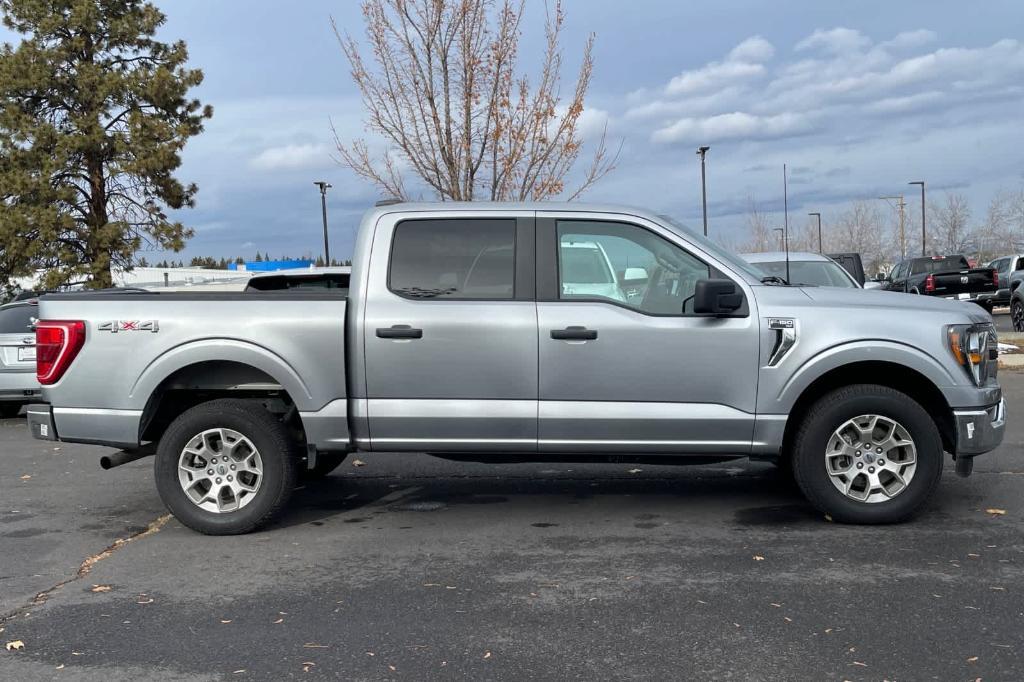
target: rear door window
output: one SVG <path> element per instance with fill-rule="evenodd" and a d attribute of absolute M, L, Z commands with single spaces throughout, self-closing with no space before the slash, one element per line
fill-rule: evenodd
<path fill-rule="evenodd" d="M 457 299 L 510 300 L 514 298 L 515 278 L 515 247 L 516 219 L 470 219 L 435 219 L 403 221 L 396 226 L 393 238 L 388 282 L 391 291 L 406 298 L 423 299 Z"/>

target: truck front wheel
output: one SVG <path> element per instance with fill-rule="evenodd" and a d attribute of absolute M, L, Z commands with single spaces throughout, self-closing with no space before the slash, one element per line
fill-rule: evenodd
<path fill-rule="evenodd" d="M 156 486 L 163 502 L 179 521 L 193 530 L 210 535 L 227 535 L 247 533 L 267 524 L 283 510 L 296 484 L 298 461 L 293 443 L 283 425 L 271 414 L 258 405 L 244 400 L 223 399 L 203 403 L 186 411 L 173 421 L 159 441 L 155 464 Z"/>
<path fill-rule="evenodd" d="M 800 426 L 794 441 L 793 460 L 794 475 L 800 488 L 810 502 L 837 522 L 870 524 L 900 522 L 916 514 L 929 499 L 938 485 L 943 465 L 943 446 L 935 424 L 925 409 L 906 394 L 881 385 L 862 384 L 843 387 L 823 396 L 811 408 Z"/>

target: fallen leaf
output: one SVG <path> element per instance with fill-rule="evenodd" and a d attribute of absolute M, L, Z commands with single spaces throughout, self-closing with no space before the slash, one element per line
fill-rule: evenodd
<path fill-rule="evenodd" d="M 55 667 L 57 668 L 54 669 L 60 670 L 65 668 L 65 664 L 61 664 Z"/>
<path fill-rule="evenodd" d="M 996 586 L 990 586 L 989 590 L 998 591 L 1006 591 L 1006 587 Z"/>
<path fill-rule="evenodd" d="M 968 663 L 973 663 L 977 661 L 978 660 L 978 656 L 973 656 L 966 659 Z"/>
<path fill-rule="evenodd" d="M 397 670 L 395 666 L 389 664 L 388 667 L 390 671 L 394 672 Z"/>
<path fill-rule="evenodd" d="M 233 622 L 233 620 L 231 619 L 221 619 L 220 622 L 222 624 L 229 624 Z"/>
<path fill-rule="evenodd" d="M 985 513 L 992 515 L 1005 515 L 1006 513 L 1005 509 L 993 508 L 989 508 L 985 510 Z"/>
<path fill-rule="evenodd" d="M 833 518 L 829 514 L 825 514 L 825 516 L 824 517 L 827 522 L 833 522 Z"/>
<path fill-rule="evenodd" d="M 25 646 L 22 640 L 15 640 L 6 643 L 6 651 L 18 651 L 23 650 Z"/>
<path fill-rule="evenodd" d="M 329 646 L 327 645 L 323 645 L 315 643 L 305 643 L 304 645 L 303 643 L 303 648 L 329 648 Z"/>
<path fill-rule="evenodd" d="M 302 664 L 302 668 L 303 672 L 308 673 L 312 667 L 314 667 L 316 664 L 312 662 L 305 662 L 303 663 Z"/>
<path fill-rule="evenodd" d="M 787 622 L 792 622 L 792 619 L 788 617 L 784 617 L 784 620 Z"/>
<path fill-rule="evenodd" d="M 283 623 L 284 618 L 280 618 L 272 622 L 275 624 L 279 624 Z"/>
<path fill-rule="evenodd" d="M 150 598 L 146 597 L 148 598 L 141 598 L 136 601 L 137 604 L 144 605 L 150 604 L 154 602 L 154 598 Z"/>
<path fill-rule="evenodd" d="M 366 465 L 367 464 L 363 461 L 359 459 L 355 459 L 352 463 L 353 468 L 354 467 L 362 467 Z"/>
<path fill-rule="evenodd" d="M 32 478 L 32 477 L 33 476 L 25 474 L 27 475 L 20 476 L 21 480 L 28 480 Z"/>
<path fill-rule="evenodd" d="M 239 669 L 233 671 L 233 674 L 241 674 L 246 672 L 246 669 Z"/>
<path fill-rule="evenodd" d="M 642 469 L 636 468 L 628 470 L 628 473 L 634 474 L 643 472 L 642 471 Z"/>
<path fill-rule="evenodd" d="M 976 558 L 980 557 L 980 555 L 975 553 L 968 553 L 967 556 L 969 557 Z"/>
<path fill-rule="evenodd" d="M 756 561 L 764 561 L 765 559 L 765 557 L 760 555 L 754 555 L 753 558 Z"/>
<path fill-rule="evenodd" d="M 483 657 L 485 659 L 489 659 L 491 656 L 492 655 L 490 651 L 486 651 Z"/>
<path fill-rule="evenodd" d="M 101 593 L 110 592 L 112 588 L 110 585 L 102 585 L 94 584 L 90 591 L 94 593 Z"/>
<path fill-rule="evenodd" d="M 770 603 L 770 604 L 772 607 L 781 608 L 782 605 L 779 603 Z"/>
<path fill-rule="evenodd" d="M 863 667 L 868 667 L 866 663 L 856 661 L 852 661 L 852 665 Z"/>

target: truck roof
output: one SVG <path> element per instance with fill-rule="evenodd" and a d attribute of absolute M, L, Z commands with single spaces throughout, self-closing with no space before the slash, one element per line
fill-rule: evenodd
<path fill-rule="evenodd" d="M 531 211 L 545 211 L 624 214 L 643 218 L 656 222 L 664 221 L 658 214 L 638 207 L 628 205 L 581 202 L 497 202 L 476 201 L 472 202 L 398 202 L 370 208 L 363 217 L 369 219 L 396 212 L 473 212 L 492 211 L 496 212 Z"/>

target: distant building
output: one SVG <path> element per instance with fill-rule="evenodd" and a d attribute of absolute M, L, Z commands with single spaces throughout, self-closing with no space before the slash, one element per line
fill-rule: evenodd
<path fill-rule="evenodd" d="M 248 261 L 243 264 L 238 264 L 233 262 L 228 264 L 228 270 L 234 270 L 256 272 L 261 272 L 314 267 L 315 261 L 308 259 L 297 259 L 295 260 L 257 261 Z"/>

